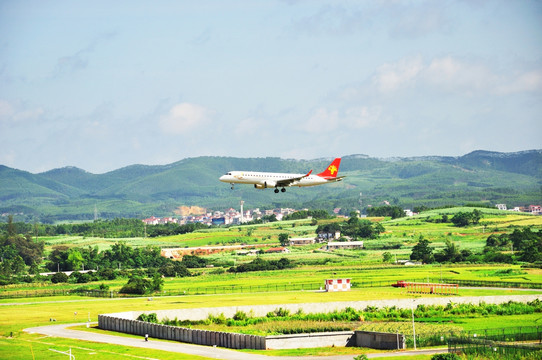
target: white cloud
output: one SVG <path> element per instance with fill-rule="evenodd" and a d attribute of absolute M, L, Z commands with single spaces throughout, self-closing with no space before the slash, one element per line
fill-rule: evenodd
<path fill-rule="evenodd" d="M 503 95 L 515 93 L 542 91 L 542 70 L 535 70 L 514 76 L 506 82 L 499 85 L 495 90 L 497 94 L 501 94 Z"/>
<path fill-rule="evenodd" d="M 4 100 L 0 100 L 0 122 L 7 123 L 13 123 L 36 119 L 44 114 L 44 110 L 40 107 L 34 108 L 23 108 L 17 104 L 13 104 L 8 101 Z"/>
<path fill-rule="evenodd" d="M 336 129 L 338 125 L 339 121 L 339 114 L 337 110 L 329 110 L 325 108 L 317 108 L 305 123 L 303 124 L 302 129 L 303 130 L 310 133 L 319 133 L 332 131 Z"/>
<path fill-rule="evenodd" d="M 234 133 L 239 136 L 247 136 L 256 134 L 261 131 L 263 126 L 263 122 L 260 118 L 249 117 L 237 123 L 234 129 Z"/>
<path fill-rule="evenodd" d="M 492 91 L 495 83 L 498 82 L 497 76 L 485 65 L 472 62 L 466 62 L 449 56 L 447 57 L 433 59 L 429 65 L 424 70 L 422 75 L 425 82 L 430 85 L 433 85 L 442 90 L 461 93 L 470 95 L 477 92 L 487 92 Z"/>
<path fill-rule="evenodd" d="M 361 106 L 348 108 L 342 111 L 335 109 L 320 108 L 316 109 L 306 122 L 302 123 L 302 130 L 309 133 L 329 133 L 334 131 L 349 130 L 355 130 L 376 125 L 378 123 L 381 116 L 381 107 L 373 107 Z"/>
<path fill-rule="evenodd" d="M 13 107 L 8 101 L 4 100 L 0 100 L 0 122 L 6 122 L 10 119 L 11 119 L 15 111 Z"/>
<path fill-rule="evenodd" d="M 417 57 L 412 59 L 403 59 L 396 63 L 390 64 L 384 64 L 378 68 L 377 67 L 376 73 L 373 77 L 372 82 L 377 87 L 380 92 L 392 92 L 413 81 L 423 69 L 423 65 L 421 57 Z"/>
<path fill-rule="evenodd" d="M 437 91 L 471 96 L 477 94 L 507 95 L 513 93 L 532 92 L 542 90 L 542 70 L 535 70 L 512 74 L 503 70 L 499 72 L 493 71 L 489 65 L 479 61 L 468 61 L 450 56 L 433 58 L 429 63 L 425 63 L 420 57 L 400 60 L 394 63 L 386 63 L 377 68 L 372 78 L 372 86 L 376 87 L 380 93 L 393 93 L 409 87 L 417 86 L 419 91 L 425 88 L 433 92 Z M 350 93 L 356 93 L 350 89 Z"/>
<path fill-rule="evenodd" d="M 181 103 L 172 107 L 167 115 L 163 116 L 160 121 L 160 126 L 164 133 L 168 134 L 185 134 L 208 123 L 212 112 L 203 107 L 195 104 L 187 103 Z"/>
<path fill-rule="evenodd" d="M 391 31 L 391 35 L 398 38 L 415 38 L 438 32 L 449 32 L 452 25 L 452 20 L 448 14 L 446 4 L 442 2 L 429 1 L 418 5 L 404 5 L 404 2 L 393 5 L 393 9 L 395 24 Z"/>
<path fill-rule="evenodd" d="M 377 107 L 371 108 L 364 106 L 365 107 L 351 108 L 345 111 L 344 125 L 351 128 L 357 129 L 364 128 L 377 124 L 380 118 L 381 114 L 381 108 Z"/>

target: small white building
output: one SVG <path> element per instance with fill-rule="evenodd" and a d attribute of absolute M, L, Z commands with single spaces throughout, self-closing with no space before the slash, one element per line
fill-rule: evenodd
<path fill-rule="evenodd" d="M 351 285 L 350 279 L 348 278 L 346 279 L 327 279 L 325 282 L 325 286 L 326 292 L 345 291 L 350 291 Z"/>
<path fill-rule="evenodd" d="M 507 210 L 507 208 L 506 204 L 497 204 L 495 205 L 497 209 L 502 210 Z"/>

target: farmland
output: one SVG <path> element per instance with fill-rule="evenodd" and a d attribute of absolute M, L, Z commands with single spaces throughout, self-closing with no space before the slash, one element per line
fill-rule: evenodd
<path fill-rule="evenodd" d="M 424 281 L 455 280 L 479 280 L 528 284 L 542 282 L 542 270 L 534 267 L 523 267 L 519 264 L 478 264 L 469 263 L 404 266 L 383 262 L 383 254 L 388 251 L 395 260 L 406 260 L 421 237 L 428 239 L 436 251 L 443 249 L 448 239 L 461 248 L 475 252 L 482 251 L 489 234 L 510 233 L 513 229 L 528 226 L 535 231 L 542 229 L 542 217 L 483 209 L 484 215 L 479 224 L 461 228 L 434 220 L 443 216 L 470 209 L 454 208 L 428 211 L 414 217 L 391 220 L 387 218 L 371 218 L 371 222 L 379 222 L 386 230 L 376 239 L 365 239 L 366 250 L 343 250 L 332 252 L 323 251 L 320 244 L 291 248 L 291 253 L 279 254 L 260 253 L 260 258 L 269 260 L 287 258 L 297 265 L 291 269 L 237 273 L 227 272 L 229 267 L 251 262 L 255 257 L 239 254 L 235 251 L 227 251 L 206 256 L 210 263 L 222 264 L 214 267 L 190 269 L 193 276 L 165 278 L 162 290 L 149 296 L 133 298 L 98 299 L 72 294 L 67 296 L 39 297 L 39 290 L 72 290 L 83 287 L 96 288 L 101 284 L 107 285 L 110 291 L 118 291 L 127 282 L 126 278 L 80 284 L 74 283 L 28 283 L 4 286 L 0 290 L 2 296 L 26 291 L 33 297 L 0 299 L 0 358 L 32 358 L 31 347 L 49 359 L 60 358 L 58 354 L 45 350 L 48 346 L 92 349 L 80 352 L 78 358 L 116 358 L 118 353 L 135 354 L 133 349 L 112 345 L 102 345 L 55 338 L 41 339 L 36 335 L 23 333 L 24 328 L 49 324 L 52 318 L 58 323 L 70 323 L 96 321 L 98 314 L 134 310 L 145 311 L 167 309 L 270 304 L 309 303 L 362 300 L 413 298 L 430 295 L 408 294 L 404 289 L 387 286 L 398 280 Z M 247 226 L 202 230 L 187 234 L 155 238 L 134 238 L 114 239 L 68 236 L 44 237 L 46 254 L 59 245 L 75 248 L 92 246 L 104 251 L 120 241 L 132 247 L 154 246 L 182 248 L 229 245 L 254 245 L 262 249 L 278 245 L 279 234 L 286 233 L 291 237 L 313 237 L 317 226 L 330 222 L 341 222 L 345 219 L 318 220 L 318 225 L 313 225 L 306 219 Z M 462 318 L 454 326 L 466 330 L 514 326 L 520 321 L 523 326 L 540 324 L 540 314 Z M 540 294 L 539 290 L 460 288 L 459 296 Z M 350 278 L 354 287 L 349 292 L 329 293 L 318 291 L 326 278 Z M 180 358 L 168 353 L 143 353 L 137 355 L 163 359 Z M 376 330 L 389 326 L 389 322 L 371 324 Z M 19 356 L 13 357 L 9 349 L 15 349 Z M 419 326 L 439 327 L 438 323 Z"/>

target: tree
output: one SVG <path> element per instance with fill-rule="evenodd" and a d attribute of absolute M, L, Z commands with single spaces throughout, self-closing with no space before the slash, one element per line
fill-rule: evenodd
<path fill-rule="evenodd" d="M 68 254 L 67 261 L 68 268 L 65 270 L 79 270 L 81 267 L 83 263 L 83 258 L 80 252 L 76 249 L 70 249 Z"/>
<path fill-rule="evenodd" d="M 155 273 L 152 278 L 151 284 L 150 291 L 155 292 L 163 291 L 162 290 L 164 285 L 164 280 L 159 273 Z"/>
<path fill-rule="evenodd" d="M 383 216 L 389 216 L 393 219 L 394 219 L 406 216 L 404 211 L 401 207 L 397 206 L 391 206 L 388 205 L 384 206 L 367 208 L 367 215 L 372 217 Z"/>
<path fill-rule="evenodd" d="M 433 262 L 434 260 L 433 252 L 433 248 L 429 246 L 430 242 L 421 236 L 419 242 L 413 247 L 412 252 L 410 258 L 412 260 L 422 261 L 424 263 L 428 264 Z"/>
<path fill-rule="evenodd" d="M 49 261 L 46 265 L 47 269 L 51 271 L 68 270 L 67 260 L 69 252 L 69 248 L 66 246 L 56 246 L 53 250 L 49 255 L 48 259 Z"/>
<path fill-rule="evenodd" d="M 349 236 L 356 238 L 368 238 L 373 239 L 377 238 L 379 234 L 385 230 L 383 226 L 379 223 L 373 223 L 369 220 L 365 219 L 360 219 L 356 217 L 351 217 L 347 222 L 342 224 L 341 231 L 344 235 Z"/>
<path fill-rule="evenodd" d="M 451 222 L 455 225 L 459 227 L 463 227 L 468 225 L 470 220 L 470 216 L 468 213 L 464 212 L 458 212 L 452 217 Z"/>
<path fill-rule="evenodd" d="M 0 275 L 7 277 L 14 275 L 22 274 L 26 270 L 25 264 L 22 258 L 18 255 L 11 258 L 4 259 L 0 264 Z"/>
<path fill-rule="evenodd" d="M 383 262 L 385 263 L 389 263 L 393 261 L 393 255 L 389 252 L 384 252 L 383 255 Z"/>
<path fill-rule="evenodd" d="M 451 220 L 452 223 L 457 226 L 462 227 L 467 226 L 472 223 L 473 224 L 478 224 L 483 215 L 483 214 L 480 210 L 476 209 L 474 209 L 471 213 L 465 212 L 459 212 L 454 215 Z"/>
<path fill-rule="evenodd" d="M 445 244 L 445 248 L 441 252 L 434 255 L 435 260 L 438 262 L 458 262 L 462 261 L 462 256 L 458 246 L 456 246 L 453 242 L 446 238 Z"/>
<path fill-rule="evenodd" d="M 7 234 L 0 237 L 0 250 L 2 258 L 7 259 L 13 258 L 17 255 L 21 257 L 26 265 L 39 264 L 42 260 L 44 249 L 44 243 L 40 241 L 38 242 L 33 241 L 31 235 L 26 235 L 24 236 L 16 233 L 15 225 L 8 222 L 7 230 Z"/>
<path fill-rule="evenodd" d="M 279 241 L 282 246 L 287 246 L 289 243 L 289 235 L 286 233 L 280 233 L 278 237 Z"/>
<path fill-rule="evenodd" d="M 474 209 L 471 214 L 471 220 L 473 224 L 478 224 L 483 215 L 483 214 L 480 210 L 476 209 Z"/>

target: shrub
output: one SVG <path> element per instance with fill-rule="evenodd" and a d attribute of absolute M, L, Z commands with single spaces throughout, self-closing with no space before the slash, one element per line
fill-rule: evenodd
<path fill-rule="evenodd" d="M 60 272 L 56 272 L 58 273 L 53 274 L 51 278 L 51 282 L 55 284 L 58 283 L 64 283 L 68 282 L 68 276 L 64 273 Z"/>
<path fill-rule="evenodd" d="M 442 353 L 440 354 L 436 354 L 431 357 L 431 360 L 459 360 L 461 359 L 457 354 L 453 353 Z"/>
<path fill-rule="evenodd" d="M 244 312 L 239 310 L 234 314 L 233 319 L 237 321 L 246 321 L 248 319 L 248 315 Z"/>
<path fill-rule="evenodd" d="M 135 276 L 130 278 L 127 284 L 122 287 L 119 292 L 121 293 L 142 295 L 146 293 L 151 291 L 152 285 L 149 280 L 139 277 Z"/>
<path fill-rule="evenodd" d="M 138 316 L 137 320 L 141 321 L 154 323 L 158 323 L 157 314 L 155 313 L 145 314 L 143 313 Z"/>

